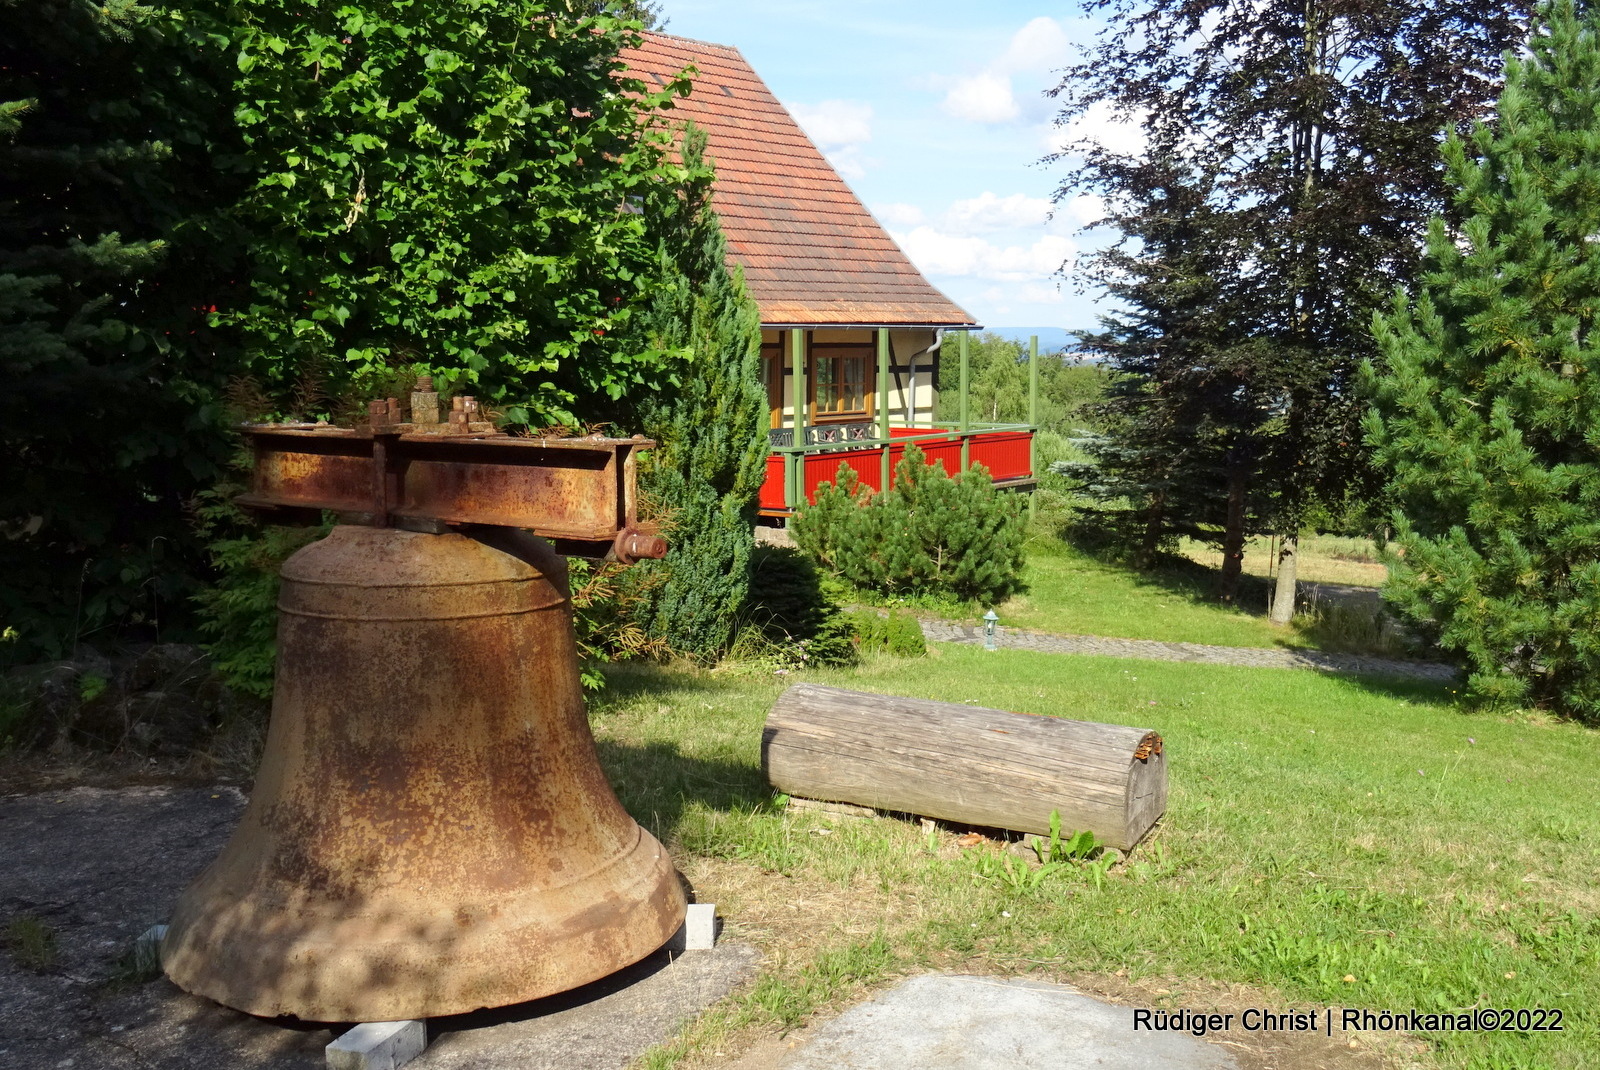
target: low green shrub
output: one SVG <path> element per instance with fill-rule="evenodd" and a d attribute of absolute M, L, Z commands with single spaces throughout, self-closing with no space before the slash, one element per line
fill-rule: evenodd
<path fill-rule="evenodd" d="M 15 748 L 23 748 L 36 734 L 36 728 L 33 722 L 30 699 L 24 680 L 16 674 L 0 676 L 0 755 Z"/>
<path fill-rule="evenodd" d="M 823 589 L 822 578 L 812 561 L 794 549 L 759 544 L 752 555 L 752 572 L 744 615 L 746 623 L 734 645 L 734 657 L 777 661 L 785 667 L 849 665 L 856 661 L 855 633 L 850 620 Z"/>
<path fill-rule="evenodd" d="M 574 557 L 567 561 L 575 637 L 580 657 L 580 678 L 584 690 L 593 693 L 605 688 L 604 664 L 640 658 L 663 659 L 674 652 L 666 640 L 650 633 L 643 621 L 648 617 L 656 590 L 668 579 L 664 571 L 629 573 L 628 567 L 615 562 L 596 562 Z"/>
<path fill-rule="evenodd" d="M 899 657 L 920 657 L 927 653 L 926 642 L 917 619 L 909 613 L 894 610 L 885 616 L 872 609 L 864 608 L 853 611 L 848 617 L 855 634 L 857 649 L 863 653 L 884 653 Z"/>
<path fill-rule="evenodd" d="M 923 453 L 912 445 L 896 468 L 893 489 L 878 495 L 862 485 L 852 467 L 842 467 L 837 484 L 823 483 L 812 504 L 799 509 L 790 526 L 797 544 L 821 565 L 857 587 L 890 595 L 934 594 L 994 606 L 1020 590 L 1025 532 L 1021 497 L 996 491 L 985 469 L 977 465 L 953 479 L 939 466 L 926 464 Z"/>
<path fill-rule="evenodd" d="M 919 621 L 910 614 L 895 612 L 889 617 L 886 641 L 886 651 L 892 655 L 902 657 L 921 657 L 927 653 L 927 645 Z"/>

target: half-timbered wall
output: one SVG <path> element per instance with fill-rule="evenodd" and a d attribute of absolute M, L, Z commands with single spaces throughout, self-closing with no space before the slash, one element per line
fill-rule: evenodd
<path fill-rule="evenodd" d="M 879 402 L 877 330 L 862 328 L 822 328 L 805 330 L 807 424 L 876 420 Z M 934 417 L 940 352 L 933 350 L 937 332 L 928 328 L 890 329 L 889 407 L 892 426 L 929 425 Z M 768 391 L 770 420 L 773 428 L 793 427 L 795 410 L 795 379 L 789 330 L 763 329 L 762 372 Z"/>

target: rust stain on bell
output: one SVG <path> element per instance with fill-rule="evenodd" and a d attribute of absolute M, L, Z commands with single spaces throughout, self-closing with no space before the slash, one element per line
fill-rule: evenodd
<path fill-rule="evenodd" d="M 218 858 L 182 896 L 162 948 L 163 966 L 174 983 L 251 1014 L 319 1021 L 386 1021 L 431 1017 L 507 1005 L 571 989 L 630 965 L 659 948 L 684 921 L 685 895 L 666 851 L 625 812 L 605 779 L 585 715 L 562 558 L 530 532 L 491 528 L 480 537 L 347 525 L 300 551 L 284 565 L 279 605 L 279 666 L 265 755 L 243 821 Z M 657 554 L 666 548 L 630 530 L 631 501 L 613 536 L 619 558 Z"/>

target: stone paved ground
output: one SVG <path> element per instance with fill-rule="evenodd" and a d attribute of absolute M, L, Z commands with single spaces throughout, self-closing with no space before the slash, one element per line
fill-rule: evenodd
<path fill-rule="evenodd" d="M 1308 669 L 1329 672 L 1447 681 L 1457 678 L 1454 666 L 1432 662 L 1276 648 L 1246 648 L 1076 635 L 1060 635 L 999 628 L 996 639 L 998 647 L 1061 654 L 1082 654 L 1152 660 L 1193 662 L 1253 667 Z M 946 621 L 926 620 L 921 622 L 924 636 L 931 641 L 981 645 L 984 641 L 983 628 Z"/>
<path fill-rule="evenodd" d="M 57 952 L 42 968 L 27 968 L 0 946 L 0 1070 L 325 1070 L 324 1048 L 339 1032 L 330 1026 L 252 1018 L 183 992 L 164 978 L 119 977 L 119 959 L 143 930 L 167 919 L 178 894 L 221 847 L 243 811 L 246 797 L 235 788 L 138 787 L 9 794 L 0 783 L 0 934 L 25 917 L 55 933 Z M 748 946 L 724 941 L 713 951 L 674 956 L 662 950 L 634 967 L 573 992 L 498 1010 L 430 1021 L 430 1048 L 410 1067 L 423 1070 L 622 1070 L 648 1048 L 671 1037 L 681 1024 L 758 973 L 758 955 Z"/>

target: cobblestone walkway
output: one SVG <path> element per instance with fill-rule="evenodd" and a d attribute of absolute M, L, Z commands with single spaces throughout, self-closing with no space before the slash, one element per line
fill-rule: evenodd
<path fill-rule="evenodd" d="M 1278 648 L 1246 648 L 1074 635 L 1058 635 L 999 628 L 996 645 L 1005 649 L 1020 649 L 1059 654 L 1082 654 L 1152 660 L 1193 662 L 1253 667 L 1308 669 L 1329 672 L 1447 681 L 1457 678 L 1454 667 L 1439 663 Z M 980 645 L 984 642 L 982 628 L 945 621 L 923 620 L 920 625 L 927 640 Z"/>

